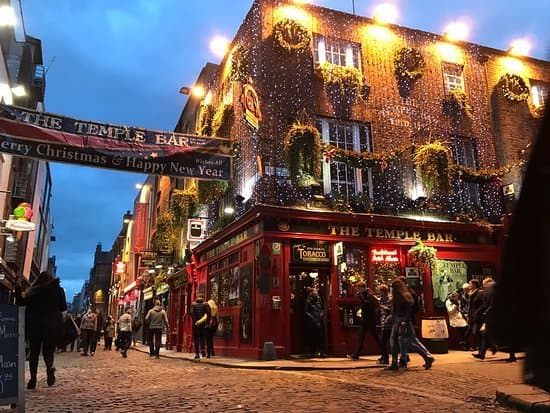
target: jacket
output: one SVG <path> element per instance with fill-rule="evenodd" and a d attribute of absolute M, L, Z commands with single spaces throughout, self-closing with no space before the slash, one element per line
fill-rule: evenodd
<path fill-rule="evenodd" d="M 130 314 L 129 313 L 126 313 L 122 314 L 118 321 L 118 329 L 122 332 L 131 332 L 132 330 L 132 318 Z"/>
<path fill-rule="evenodd" d="M 114 337 L 115 329 L 115 324 L 113 320 L 111 319 L 109 319 L 105 322 L 104 327 L 104 334 L 106 338 L 110 338 Z"/>
<path fill-rule="evenodd" d="M 164 309 L 160 306 L 155 306 L 151 309 L 150 309 L 145 318 L 145 322 L 148 323 L 149 329 L 162 329 L 164 325 L 168 326 L 168 321 L 166 313 Z"/>
<path fill-rule="evenodd" d="M 469 326 L 458 306 L 449 299 L 446 299 L 445 303 L 448 314 L 449 319 L 449 323 L 451 327 L 460 328 Z"/>
<path fill-rule="evenodd" d="M 305 308 L 306 326 L 311 329 L 315 329 L 322 328 L 324 321 L 324 309 L 321 300 L 319 296 L 310 295 L 306 301 Z"/>
<path fill-rule="evenodd" d="M 378 320 L 379 309 L 379 305 L 378 301 L 374 295 L 367 289 L 357 294 L 357 295 L 361 303 L 361 323 L 364 324 L 368 323 L 371 324 L 376 325 Z"/>
<path fill-rule="evenodd" d="M 16 297 L 16 303 L 21 306 L 26 306 L 25 317 L 25 329 L 26 337 L 30 339 L 37 338 L 51 337 L 56 340 L 64 336 L 64 324 L 62 312 L 67 310 L 65 295 L 63 290 L 60 286 L 60 280 L 56 278 L 51 280 L 39 281 L 22 292 L 20 286 L 17 286 L 15 291 Z"/>
<path fill-rule="evenodd" d="M 194 324 L 200 321 L 202 321 L 198 324 L 206 325 L 209 317 L 210 317 L 210 306 L 204 302 L 204 299 L 198 299 L 192 303 L 190 312 L 193 323 Z"/>
<path fill-rule="evenodd" d="M 97 330 L 97 315 L 94 313 L 86 313 L 82 318 L 81 324 L 80 326 L 81 330 Z"/>

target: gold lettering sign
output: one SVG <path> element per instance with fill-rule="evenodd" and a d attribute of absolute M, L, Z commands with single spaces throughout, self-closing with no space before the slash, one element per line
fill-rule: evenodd
<path fill-rule="evenodd" d="M 351 236 L 356 237 L 363 236 L 368 238 L 385 239 L 410 240 L 420 240 L 432 242 L 444 242 L 448 243 L 455 242 L 455 237 L 450 233 L 443 233 L 430 231 L 423 233 L 419 231 L 409 229 L 391 228 L 378 228 L 366 227 L 362 228 L 358 226 L 346 225 L 328 225 L 328 230 L 330 235 L 341 236 Z"/>

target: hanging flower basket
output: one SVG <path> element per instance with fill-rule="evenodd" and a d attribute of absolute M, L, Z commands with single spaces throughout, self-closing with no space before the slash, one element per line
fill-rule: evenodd
<path fill-rule="evenodd" d="M 418 240 L 415 245 L 408 250 L 408 257 L 412 264 L 417 266 L 423 272 L 430 268 L 434 268 L 437 262 L 437 250 L 433 247 L 425 246 L 421 240 Z"/>
<path fill-rule="evenodd" d="M 285 146 L 287 157 L 288 167 L 290 178 L 293 182 L 299 186 L 310 186 L 316 180 L 320 178 L 321 170 L 321 137 L 319 132 L 315 126 L 296 123 L 289 130 L 285 138 Z"/>
<path fill-rule="evenodd" d="M 296 52 L 305 50 L 309 48 L 311 41 L 311 35 L 308 29 L 294 20 L 289 19 L 285 19 L 275 24 L 274 29 L 274 36 L 278 44 L 285 50 L 289 52 Z"/>
<path fill-rule="evenodd" d="M 368 94 L 368 90 L 365 86 L 362 72 L 358 68 L 335 65 L 326 62 L 319 65 L 317 70 L 323 80 L 324 85 L 327 90 L 335 90 L 340 96 L 349 96 L 353 98 L 353 100 L 358 97 L 363 98 Z"/>
<path fill-rule="evenodd" d="M 414 154 L 413 161 L 419 174 L 425 191 L 430 195 L 441 194 L 446 194 L 450 192 L 451 186 L 451 154 L 448 148 L 439 142 L 428 143 L 419 147 Z"/>
<path fill-rule="evenodd" d="M 445 114 L 453 118 L 457 118 L 464 117 L 471 119 L 473 114 L 473 109 L 469 100 L 465 92 L 459 89 L 454 89 L 448 92 L 446 97 L 443 101 L 443 110 Z"/>
<path fill-rule="evenodd" d="M 526 101 L 529 96 L 529 89 L 525 81 L 521 76 L 514 74 L 507 73 L 501 77 L 500 82 L 502 89 L 504 97 L 513 102 L 517 102 Z"/>
<path fill-rule="evenodd" d="M 200 203 L 206 204 L 219 199 L 222 197 L 229 187 L 229 184 L 225 181 L 215 181 L 199 180 L 198 185 L 198 199 Z"/>
<path fill-rule="evenodd" d="M 184 190 L 176 189 L 172 190 L 171 199 L 171 212 L 174 218 L 174 225 L 181 228 L 186 223 L 188 218 L 194 215 L 199 205 L 198 194 L 196 186 L 191 186 Z"/>

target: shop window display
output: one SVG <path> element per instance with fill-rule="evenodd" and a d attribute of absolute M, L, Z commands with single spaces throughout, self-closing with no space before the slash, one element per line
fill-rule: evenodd
<path fill-rule="evenodd" d="M 401 266 L 399 262 L 374 262 L 372 265 L 373 282 L 375 290 L 379 285 L 385 284 L 390 287 L 392 280 L 401 275 Z"/>
<path fill-rule="evenodd" d="M 338 268 L 339 280 L 339 289 L 340 297 L 353 297 L 357 294 L 356 286 L 357 282 L 362 281 L 368 282 L 368 256 L 365 250 L 360 247 L 347 244 L 339 243 L 336 246 L 336 260 Z"/>

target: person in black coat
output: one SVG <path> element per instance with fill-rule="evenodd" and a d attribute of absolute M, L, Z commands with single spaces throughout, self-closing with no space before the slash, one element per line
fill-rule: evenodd
<path fill-rule="evenodd" d="M 484 314 L 484 300 L 483 295 L 480 289 L 480 282 L 476 279 L 470 280 L 469 302 L 468 321 L 471 328 L 471 333 L 474 338 L 474 345 L 476 348 L 480 348 L 481 334 L 481 328 L 484 322 L 483 312 Z"/>
<path fill-rule="evenodd" d="M 209 305 L 204 300 L 204 293 L 197 293 L 195 301 L 191 304 L 191 308 L 190 312 L 193 324 L 193 334 L 195 354 L 195 359 L 200 359 L 201 352 L 203 357 L 206 357 L 205 333 L 205 329 L 208 324 L 211 314 Z"/>
<path fill-rule="evenodd" d="M 325 313 L 323 304 L 317 288 L 313 287 L 305 303 L 305 308 L 304 308 L 307 336 L 309 339 L 310 354 L 312 358 L 317 353 L 322 358 L 326 357 L 324 350 L 323 337 L 325 317 Z"/>
<path fill-rule="evenodd" d="M 34 389 L 36 385 L 39 354 L 41 350 L 47 370 L 47 383 L 49 387 L 55 383 L 54 354 L 56 343 L 64 334 L 63 312 L 67 310 L 65 295 L 63 290 L 60 286 L 60 280 L 56 278 L 50 273 L 46 271 L 40 274 L 30 287 L 22 292 L 20 282 L 16 286 L 16 303 L 21 306 L 26 306 L 25 321 L 25 334 L 30 344 L 29 367 L 31 376 L 27 385 L 27 389 Z"/>
<path fill-rule="evenodd" d="M 355 351 L 347 357 L 353 360 L 358 360 L 364 343 L 364 339 L 369 331 L 373 337 L 380 348 L 382 349 L 379 338 L 376 332 L 376 325 L 379 318 L 378 311 L 379 313 L 379 305 L 377 299 L 369 290 L 365 282 L 361 281 L 356 284 L 360 293 L 356 294 L 360 301 L 361 305 L 360 309 L 361 311 L 360 325 L 358 342 Z"/>

